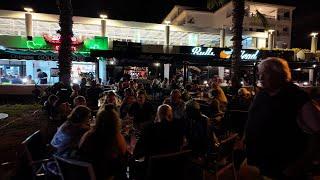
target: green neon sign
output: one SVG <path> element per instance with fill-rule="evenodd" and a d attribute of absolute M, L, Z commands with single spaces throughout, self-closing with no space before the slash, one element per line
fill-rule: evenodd
<path fill-rule="evenodd" d="M 89 49 L 102 50 L 107 50 L 108 48 L 108 38 L 106 37 L 101 37 L 95 36 L 95 37 L 90 39 L 86 39 L 84 42 L 84 45 L 85 49 L 86 49 L 91 50 Z"/>

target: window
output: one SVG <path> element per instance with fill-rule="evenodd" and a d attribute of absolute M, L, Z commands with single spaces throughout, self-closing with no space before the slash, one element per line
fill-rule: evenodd
<path fill-rule="evenodd" d="M 290 12 L 285 12 L 283 16 L 285 18 L 290 18 Z"/>
<path fill-rule="evenodd" d="M 288 32 L 288 27 L 284 27 L 286 28 L 283 28 L 283 32 Z"/>
<path fill-rule="evenodd" d="M 256 32 L 264 32 L 266 30 L 262 29 L 256 29 Z"/>

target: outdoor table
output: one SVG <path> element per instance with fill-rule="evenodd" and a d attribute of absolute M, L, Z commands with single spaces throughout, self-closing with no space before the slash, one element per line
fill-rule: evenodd
<path fill-rule="evenodd" d="M 8 114 L 4 113 L 0 113 L 0 120 L 4 120 L 4 119 L 8 118 Z"/>

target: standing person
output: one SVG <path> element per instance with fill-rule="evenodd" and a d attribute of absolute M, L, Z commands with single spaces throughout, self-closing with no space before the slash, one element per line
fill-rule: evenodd
<path fill-rule="evenodd" d="M 80 87 L 80 95 L 86 97 L 87 95 L 87 85 L 86 87 L 87 83 L 87 79 L 86 78 L 82 78 L 81 80 Z"/>
<path fill-rule="evenodd" d="M 306 136 L 298 125 L 297 121 L 298 113 L 302 107 L 309 99 L 307 94 L 297 86 L 291 82 L 291 73 L 288 64 L 285 60 L 278 58 L 269 58 L 262 61 L 259 65 L 259 74 L 262 84 L 262 90 L 258 92 L 249 110 L 247 126 L 245 132 L 245 138 L 248 164 L 257 167 L 260 171 L 261 175 L 269 177 L 273 179 L 303 179 L 306 177 L 292 177 L 292 172 L 289 167 L 294 166 L 306 150 Z M 302 173 L 298 171 L 294 173 Z"/>
<path fill-rule="evenodd" d="M 99 109 L 98 108 L 98 102 L 100 95 L 103 91 L 102 89 L 98 87 L 95 80 L 92 80 L 91 82 L 91 86 L 87 91 L 87 101 L 88 107 L 92 109 L 93 110 Z"/>
<path fill-rule="evenodd" d="M 41 69 L 37 69 L 37 74 L 38 72 L 37 76 L 39 80 L 40 84 L 47 84 L 47 77 L 48 77 L 47 73 L 43 72 Z"/>

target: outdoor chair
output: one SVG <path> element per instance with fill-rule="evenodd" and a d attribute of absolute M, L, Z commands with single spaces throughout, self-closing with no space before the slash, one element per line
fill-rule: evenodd
<path fill-rule="evenodd" d="M 208 160 L 207 165 L 208 171 L 215 174 L 217 180 L 228 170 L 232 169 L 234 179 L 236 179 L 236 175 L 234 165 L 234 147 L 236 142 L 238 138 L 238 134 L 236 133 L 235 133 L 224 139 L 219 141 L 220 142 L 214 142 L 214 148 L 213 153 L 208 154 Z"/>
<path fill-rule="evenodd" d="M 80 161 L 68 159 L 66 159 L 56 156 L 54 156 L 54 158 L 58 166 L 58 169 L 60 173 L 61 180 L 94 180 L 96 179 L 95 174 L 93 168 L 91 164 L 87 162 Z"/>
<path fill-rule="evenodd" d="M 49 158 L 49 154 L 47 150 L 46 144 L 42 143 L 44 142 L 41 135 L 39 130 L 34 133 L 28 137 L 18 146 L 17 155 L 17 176 L 22 177 L 26 179 L 36 179 L 47 175 L 50 173 L 47 171 L 46 164 L 49 162 L 53 160 Z"/>
<path fill-rule="evenodd" d="M 165 180 L 187 179 L 193 179 L 191 175 L 190 177 L 191 164 L 192 166 L 191 159 L 192 151 L 190 150 L 185 150 L 187 151 L 183 151 L 174 153 L 159 155 L 151 156 L 149 159 L 147 167 L 146 176 L 145 180 L 162 180 L 167 179 Z"/>

